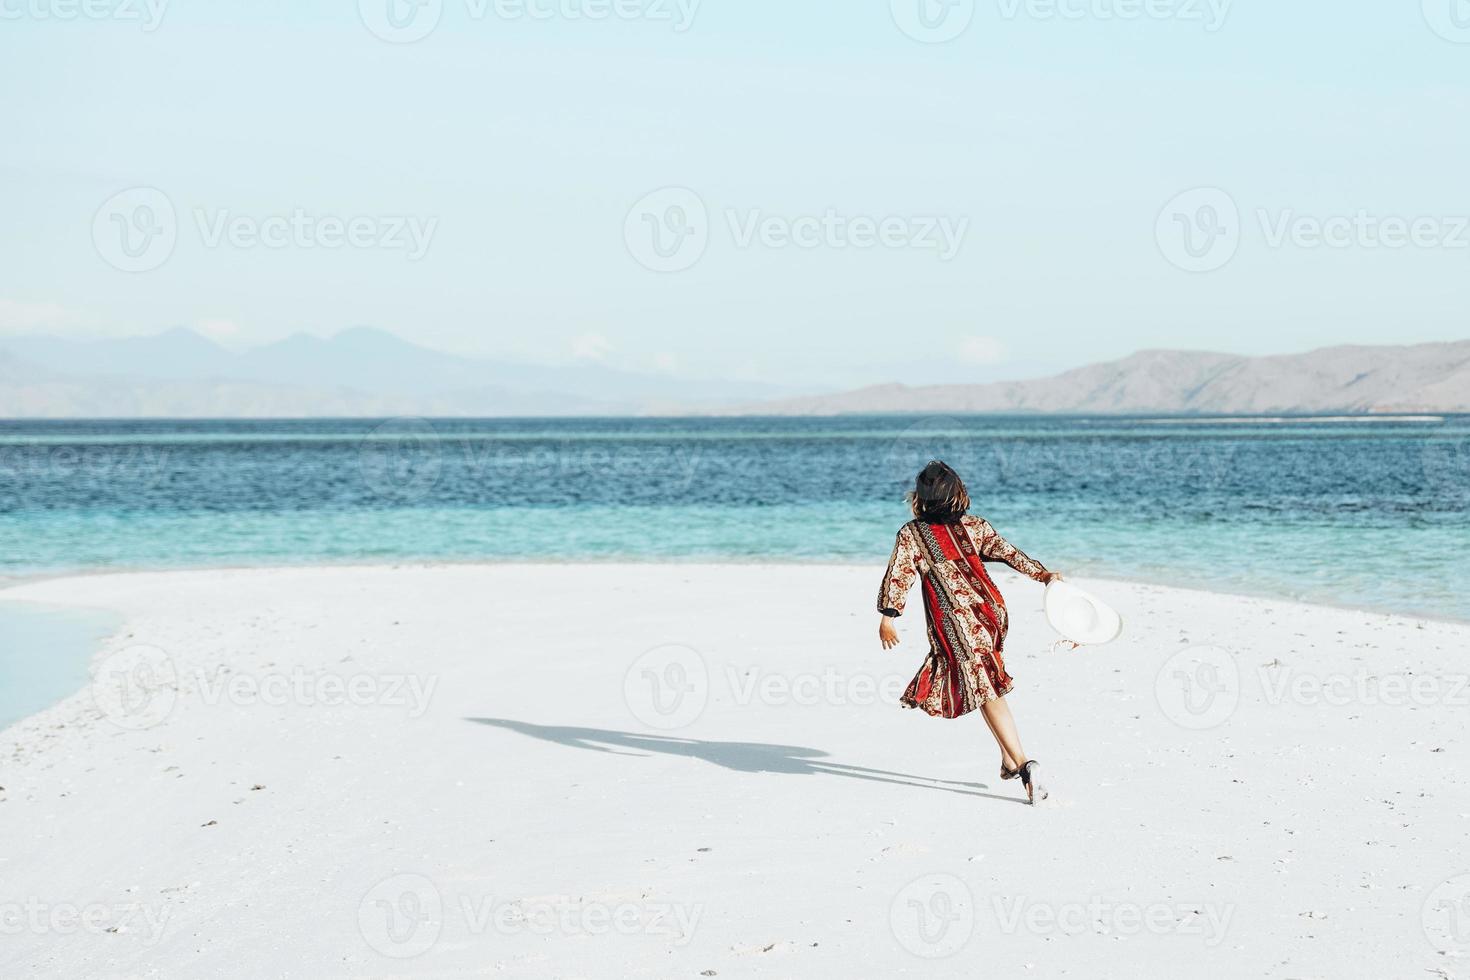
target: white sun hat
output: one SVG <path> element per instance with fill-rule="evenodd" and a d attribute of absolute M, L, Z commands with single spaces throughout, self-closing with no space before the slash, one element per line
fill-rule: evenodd
<path fill-rule="evenodd" d="M 1067 582 L 1054 580 L 1047 586 L 1044 597 L 1045 614 L 1051 627 L 1067 640 L 1079 645 L 1095 645 L 1109 643 L 1120 635 L 1122 628 L 1121 616 L 1103 602 L 1082 589 Z"/>

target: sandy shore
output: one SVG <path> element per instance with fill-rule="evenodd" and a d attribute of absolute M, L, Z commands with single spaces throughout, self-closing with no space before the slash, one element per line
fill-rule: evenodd
<path fill-rule="evenodd" d="M 906 617 L 898 651 L 878 649 L 871 603 L 880 569 L 824 566 L 494 566 L 209 571 L 95 576 L 19 586 L 6 597 L 115 610 L 127 624 L 99 655 L 93 687 L 0 735 L 0 976 L 186 978 L 1052 977 L 1262 976 L 1300 978 L 1470 976 L 1469 626 L 1155 587 L 1086 582 L 1125 612 L 1125 638 L 1107 648 L 1052 651 L 1036 585 L 1003 578 L 1015 621 L 1008 651 L 1022 736 L 1055 791 L 1049 805 L 1025 807 L 1019 785 L 998 780 L 996 751 L 978 716 L 944 722 L 893 706 L 923 651 L 922 617 Z"/>

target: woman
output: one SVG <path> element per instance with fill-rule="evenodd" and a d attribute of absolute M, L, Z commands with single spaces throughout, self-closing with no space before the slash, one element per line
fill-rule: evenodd
<path fill-rule="evenodd" d="M 922 579 L 930 652 L 902 698 L 903 704 L 939 717 L 955 718 L 979 708 L 1001 749 L 1001 779 L 1021 778 L 1030 802 L 1048 797 L 1036 776 L 1037 763 L 1025 756 L 1005 696 L 1014 685 L 1001 656 L 1009 621 L 1003 598 L 984 568 L 985 561 L 1000 561 L 1043 585 L 1061 578 L 1005 541 L 987 521 L 967 514 L 971 502 L 961 477 L 945 463 L 933 460 L 920 473 L 908 497 L 915 519 L 901 527 L 879 594 L 879 640 L 886 651 L 900 642 L 892 620 L 902 614 L 908 592 L 917 577 Z"/>

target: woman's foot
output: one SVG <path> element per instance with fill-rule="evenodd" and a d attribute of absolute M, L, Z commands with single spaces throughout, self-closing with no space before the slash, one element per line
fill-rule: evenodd
<path fill-rule="evenodd" d="M 1000 776 L 1001 780 L 1009 780 L 1017 778 L 1020 774 L 1019 768 L 1011 768 L 1004 760 L 1001 765 Z"/>
<path fill-rule="evenodd" d="M 1028 802 L 1034 805 L 1037 800 L 1046 800 L 1049 794 L 1040 781 L 1039 775 L 1036 771 L 1040 765 L 1034 760 L 1030 760 L 1019 767 L 1018 773 L 1027 792 Z"/>

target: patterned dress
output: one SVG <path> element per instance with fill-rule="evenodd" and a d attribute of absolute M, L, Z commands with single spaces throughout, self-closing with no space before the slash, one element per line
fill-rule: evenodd
<path fill-rule="evenodd" d="M 939 717 L 957 718 L 1010 691 L 1013 683 L 1001 657 L 1009 623 L 1004 599 L 983 566 L 986 561 L 1001 561 L 1034 580 L 1044 581 L 1047 570 L 1007 542 L 985 520 L 965 514 L 956 524 L 930 524 L 915 519 L 901 528 L 878 595 L 878 609 L 888 617 L 902 614 L 908 592 L 916 579 L 921 579 L 930 651 L 902 698 L 902 703 Z"/>

